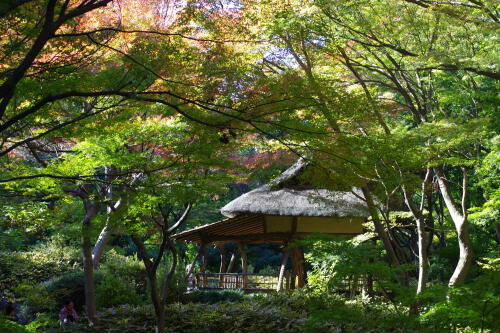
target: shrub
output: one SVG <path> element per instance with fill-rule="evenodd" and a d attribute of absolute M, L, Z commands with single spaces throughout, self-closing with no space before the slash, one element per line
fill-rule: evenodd
<path fill-rule="evenodd" d="M 143 297 L 139 296 L 136 292 L 133 285 L 130 281 L 125 279 L 125 278 L 113 275 L 106 275 L 96 287 L 96 303 L 99 308 L 106 308 L 124 304 L 128 304 L 135 305 L 139 304 L 143 301 Z"/>
<path fill-rule="evenodd" d="M 204 303 L 213 304 L 221 302 L 235 302 L 242 301 L 244 297 L 244 292 L 240 290 L 197 290 L 188 294 L 188 301 L 195 303 Z"/>
<path fill-rule="evenodd" d="M 78 270 L 81 266 L 80 250 L 76 247 L 68 246 L 60 239 L 55 238 L 50 241 L 37 246 L 28 251 L 4 252 L 0 253 L 0 270 L 2 273 L 0 276 L 0 284 L 4 285 L 9 289 L 13 289 L 22 283 L 36 284 L 56 277 L 68 272 Z"/>
<path fill-rule="evenodd" d="M 24 326 L 17 324 L 6 318 L 0 315 L 0 332 L 5 333 L 26 333 L 35 332 L 33 331 L 27 330 Z"/>
<path fill-rule="evenodd" d="M 118 253 L 115 249 L 111 249 L 105 254 L 104 259 L 99 268 L 99 272 L 106 276 L 111 275 L 120 277 L 128 281 L 130 286 L 139 294 L 143 294 L 147 293 L 147 279 L 144 264 L 136 255 L 130 256 L 125 256 Z"/>
<path fill-rule="evenodd" d="M 39 313 L 50 313 L 55 314 L 66 301 L 70 300 L 74 301 L 77 311 L 81 311 L 85 303 L 84 282 L 83 272 L 71 272 L 38 284 L 28 283 L 22 283 L 14 290 L 19 297 L 18 301 L 22 301 L 20 316 L 27 321 L 33 320 Z M 96 285 L 102 280 L 102 274 L 98 273 L 94 275 Z"/>
<path fill-rule="evenodd" d="M 26 329 L 31 332 L 46 332 L 45 328 L 57 326 L 59 325 L 59 321 L 55 316 L 51 316 L 47 314 L 43 314 L 41 315 L 40 315 L 32 321 L 25 326 Z"/>
<path fill-rule="evenodd" d="M 18 315 L 22 322 L 28 322 L 34 318 L 37 313 L 50 311 L 51 312 L 55 311 L 57 304 L 54 295 L 50 293 L 44 285 L 38 284 L 23 283 L 16 287 L 15 291 L 20 297 L 16 300 L 21 302 L 21 306 L 20 304 Z"/>
<path fill-rule="evenodd" d="M 80 272 L 69 273 L 45 282 L 43 284 L 48 292 L 53 296 L 56 304 L 56 310 L 64 304 L 68 300 L 72 300 L 74 303 L 77 310 L 81 310 L 85 302 L 84 273 L 80 271 Z M 102 279 L 102 274 L 95 272 L 94 279 L 96 286 Z"/>
<path fill-rule="evenodd" d="M 427 327 L 444 332 L 448 331 L 452 332 L 459 331 L 463 332 L 472 331 L 476 331 L 487 332 L 487 330 L 495 331 L 498 327 L 498 323 L 500 316 L 500 272 L 500 260 L 497 255 L 493 258 L 483 258 L 482 268 L 483 272 L 480 276 L 470 283 L 448 290 L 447 297 L 441 297 L 440 303 L 432 299 L 426 312 L 422 314 L 420 318 L 423 324 Z M 435 292 L 431 289 L 426 292 L 432 296 Z"/>

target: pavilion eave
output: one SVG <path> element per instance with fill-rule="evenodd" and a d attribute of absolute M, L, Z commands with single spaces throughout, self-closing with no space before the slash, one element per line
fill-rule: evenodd
<path fill-rule="evenodd" d="M 234 217 L 188 230 L 173 236 L 174 240 L 186 242 L 191 242 L 208 245 L 209 244 L 218 244 L 228 242 L 243 242 L 247 244 L 272 243 L 285 243 L 298 238 L 303 238 L 315 231 L 304 232 L 297 228 L 297 217 L 287 217 L 293 219 L 290 225 L 290 229 L 285 231 L 269 230 L 266 221 L 266 215 L 262 214 L 243 214 Z M 358 229 L 348 229 L 341 231 L 331 232 L 331 234 L 351 236 L 359 235 L 362 231 Z"/>

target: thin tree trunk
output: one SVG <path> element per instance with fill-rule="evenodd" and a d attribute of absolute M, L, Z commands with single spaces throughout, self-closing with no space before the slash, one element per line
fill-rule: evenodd
<path fill-rule="evenodd" d="M 174 245 L 169 236 L 170 235 L 164 235 L 167 239 L 167 245 L 171 253 L 172 257 L 172 263 L 169 270 L 166 275 L 162 288 L 162 291 L 161 296 L 164 302 L 166 302 L 174 275 L 175 271 L 177 267 L 178 260 L 177 255 L 177 251 Z"/>
<path fill-rule="evenodd" d="M 365 283 L 363 287 L 364 295 L 364 297 L 372 297 L 374 293 L 373 290 L 373 275 L 370 273 L 368 273 L 366 277 L 366 279 Z M 368 261 L 371 264 L 375 263 L 374 262 L 374 258 L 369 258 Z"/>
<path fill-rule="evenodd" d="M 425 231 L 425 220 L 423 214 L 424 206 L 426 195 L 426 186 L 431 176 L 431 169 L 428 168 L 425 178 L 422 184 L 421 203 L 419 209 L 415 204 L 410 195 L 403 184 L 402 189 L 406 204 L 412 213 L 415 219 L 417 230 L 418 258 L 418 281 L 416 295 L 422 293 L 425 289 L 428 278 L 428 264 L 427 247 Z"/>
<path fill-rule="evenodd" d="M 420 294 L 425 288 L 428 276 L 428 268 L 427 247 L 425 233 L 425 223 L 424 218 L 419 210 L 415 206 L 411 199 L 408 194 L 404 190 L 405 200 L 408 206 L 412 212 L 415 218 L 417 228 L 418 250 L 418 278 L 417 289 L 416 293 Z"/>
<path fill-rule="evenodd" d="M 417 289 L 416 293 L 419 294 L 425 290 L 427 279 L 428 281 L 428 267 L 427 248 L 425 236 L 425 224 L 424 219 L 421 217 L 416 219 L 417 227 L 418 242 L 419 260 L 419 269 Z"/>
<path fill-rule="evenodd" d="M 112 231 L 110 225 L 110 215 L 120 206 L 122 201 L 118 200 L 114 205 L 108 205 L 106 208 L 106 223 L 99 236 L 94 246 L 92 253 L 94 269 L 97 269 L 107 244 L 112 235 Z M 106 198 L 111 202 L 113 198 L 113 192 L 112 181 L 114 177 L 113 172 L 116 168 L 109 166 L 105 166 L 105 178 L 108 183 L 106 191 Z"/>
<path fill-rule="evenodd" d="M 433 215 L 434 207 L 434 200 L 432 196 L 432 192 L 427 196 L 428 208 L 428 216 L 426 221 L 427 233 L 427 242 L 426 240 L 427 248 L 427 256 L 429 257 L 431 252 L 431 248 L 433 240 L 435 234 L 434 232 L 435 224 Z"/>
<path fill-rule="evenodd" d="M 143 242 L 139 237 L 132 235 L 132 239 L 136 246 L 139 254 L 143 261 L 145 265 L 148 279 L 150 284 L 150 293 L 155 312 L 156 322 L 156 333 L 164 332 L 165 326 L 164 304 L 161 298 L 158 290 L 158 286 L 156 274 L 156 269 L 151 261 Z"/>
<path fill-rule="evenodd" d="M 455 269 L 449 281 L 448 285 L 452 287 L 464 282 L 468 273 L 469 268 L 473 260 L 473 256 L 468 227 L 466 204 L 467 194 L 467 173 L 464 167 L 462 168 L 463 176 L 463 187 L 461 207 L 461 211 L 451 195 L 443 169 L 440 167 L 436 167 L 435 169 L 441 194 L 450 214 L 451 218 L 454 223 L 457 234 L 459 246 L 459 259 Z"/>
<path fill-rule="evenodd" d="M 368 209 L 371 215 L 374 226 L 377 233 L 382 242 L 387 253 L 389 257 L 391 264 L 399 267 L 400 263 L 393 246 L 390 240 L 389 236 L 385 230 L 380 220 L 372 197 L 371 193 L 369 189 L 363 186 L 362 191 L 364 196 L 366 200 Z"/>
<path fill-rule="evenodd" d="M 156 275 L 156 272 L 152 272 L 152 276 L 148 272 L 148 277 L 151 285 L 150 289 L 150 293 L 152 300 L 155 312 L 156 322 L 156 327 L 155 332 L 160 333 L 164 332 L 165 328 L 165 313 L 164 309 L 165 305 L 159 294 Z"/>
<path fill-rule="evenodd" d="M 101 231 L 95 244 L 93 249 L 92 254 L 94 269 L 97 269 L 98 266 L 102 257 L 105 248 L 108 242 L 111 237 L 112 233 L 107 223 Z"/>
<path fill-rule="evenodd" d="M 236 254 L 237 253 L 233 252 L 230 259 L 226 272 L 228 273 L 232 272 L 232 271 L 234 267 L 234 265 L 236 261 Z"/>
<path fill-rule="evenodd" d="M 155 332 L 158 333 L 163 333 L 165 330 L 165 314 L 164 305 L 162 305 L 162 306 L 156 313 L 157 320 L 156 321 L 156 327 Z"/>
<path fill-rule="evenodd" d="M 197 261 L 202 254 L 204 253 L 206 245 L 206 244 L 201 243 L 200 247 L 192 262 L 189 266 L 188 270 L 187 271 L 186 278 L 189 279 L 192 274 L 193 271 Z"/>
<path fill-rule="evenodd" d="M 91 233 L 91 223 L 97 212 L 97 205 L 90 203 L 87 198 L 84 202 L 86 213 L 83 221 L 82 230 L 82 241 L 83 259 L 84 277 L 85 299 L 86 311 L 89 322 L 94 326 L 97 322 L 96 306 L 95 297 L 95 288 L 93 270 L 92 250 Z"/>
<path fill-rule="evenodd" d="M 154 308 L 155 312 L 156 322 L 156 327 L 155 332 L 157 333 L 164 332 L 165 328 L 165 318 L 164 303 L 159 295 L 158 286 L 156 275 L 156 272 L 148 273 L 148 277 L 150 284 L 150 293 Z"/>
<path fill-rule="evenodd" d="M 277 287 L 276 291 L 281 291 L 282 288 L 283 278 L 285 271 L 286 265 L 288 258 L 289 254 L 289 250 L 287 250 L 286 247 L 283 251 L 282 258 L 278 280 Z"/>
<path fill-rule="evenodd" d="M 64 192 L 70 195 L 81 199 L 84 207 L 85 213 L 82 223 L 82 249 L 83 257 L 85 300 L 85 305 L 88 319 L 91 325 L 95 325 L 98 321 L 97 317 L 95 295 L 95 289 L 93 271 L 92 246 L 91 235 L 92 221 L 98 211 L 98 204 L 92 202 L 89 198 L 88 192 L 82 187 L 75 189 L 64 189 Z"/>
<path fill-rule="evenodd" d="M 150 292 L 155 311 L 156 319 L 156 333 L 163 333 L 166 327 L 165 320 L 165 306 L 173 278 L 177 265 L 177 251 L 170 237 L 175 231 L 186 219 L 191 209 L 192 205 L 188 204 L 182 216 L 170 227 L 168 227 L 168 218 L 169 214 L 162 211 L 161 206 L 159 209 L 163 218 L 163 223 L 156 221 L 157 226 L 160 228 L 162 237 L 161 245 L 155 258 L 151 260 L 143 242 L 138 236 L 134 235 L 131 236 L 145 265 L 148 278 L 150 282 Z M 158 289 L 157 274 L 158 268 L 161 261 L 164 256 L 164 252 L 167 247 L 172 254 L 172 264 L 162 284 L 160 294 Z M 202 244 L 200 250 L 206 247 Z"/>

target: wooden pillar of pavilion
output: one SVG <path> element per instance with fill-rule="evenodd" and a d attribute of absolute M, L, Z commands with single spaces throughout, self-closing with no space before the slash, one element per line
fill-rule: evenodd
<path fill-rule="evenodd" d="M 240 251 L 242 269 L 243 277 L 243 286 L 241 286 L 245 289 L 248 288 L 248 276 L 245 274 L 248 274 L 248 260 L 247 253 L 245 248 L 245 244 L 243 242 L 237 242 L 239 253 Z"/>
<path fill-rule="evenodd" d="M 301 288 L 305 286 L 306 282 L 306 275 L 304 255 L 302 247 L 295 247 L 290 249 L 292 262 L 292 269 L 290 285 L 290 289 L 295 289 L 295 287 Z M 298 218 L 295 215 L 292 219 L 292 228 L 291 232 L 290 241 L 293 241 L 297 231 Z"/>
<path fill-rule="evenodd" d="M 294 290 L 296 286 L 296 276 L 297 274 L 293 260 L 292 261 L 292 268 L 290 274 L 290 276 L 289 289 Z"/>
<path fill-rule="evenodd" d="M 207 247 L 204 247 L 202 254 L 202 263 L 200 269 L 200 273 L 205 273 L 206 268 L 207 264 Z M 207 278 L 205 274 L 202 274 L 202 287 L 205 288 L 207 287 Z"/>
<path fill-rule="evenodd" d="M 217 246 L 219 250 L 220 254 L 220 266 L 219 273 L 221 273 L 220 277 L 219 278 L 219 286 L 220 288 L 224 288 L 224 275 L 221 274 L 224 273 L 225 273 L 227 264 L 225 246 L 224 248 L 224 243 L 218 243 Z"/>
<path fill-rule="evenodd" d="M 292 263 L 294 268 L 293 269 L 297 277 L 297 288 L 301 288 L 305 286 L 307 282 L 307 274 L 305 266 L 305 259 L 303 250 L 302 246 L 297 248 L 293 248 L 292 251 Z"/>

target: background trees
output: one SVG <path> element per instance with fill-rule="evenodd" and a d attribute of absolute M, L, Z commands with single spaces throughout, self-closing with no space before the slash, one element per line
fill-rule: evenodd
<path fill-rule="evenodd" d="M 335 134 L 319 136 L 313 147 L 311 135 L 297 137 L 302 146 L 317 152 L 322 158 L 316 161 L 320 165 L 325 159 L 334 160 L 328 168 L 339 170 L 338 164 L 345 164 L 343 171 L 365 180 L 381 199 L 403 195 L 408 209 L 413 213 L 418 231 L 418 243 L 421 272 L 421 281 L 425 281 L 426 255 L 424 210 L 433 211 L 433 199 L 426 201 L 425 197 L 432 187 L 431 183 L 437 184 L 457 231 L 461 255 L 455 271 L 449 282 L 453 286 L 464 281 L 472 255 L 467 223 L 468 168 L 477 163 L 488 150 L 480 148 L 496 133 L 482 130 L 494 125 L 490 96 L 496 79 L 495 62 L 491 60 L 492 36 L 496 20 L 495 13 L 486 20 L 483 15 L 488 12 L 487 5 L 477 6 L 445 5 L 433 7 L 428 4 L 403 2 L 391 3 L 356 1 L 339 3 L 317 1 L 307 5 L 292 2 L 285 4 L 272 3 L 269 7 L 259 2 L 250 2 L 249 18 L 259 22 L 260 33 L 268 35 L 278 51 L 265 54 L 263 59 L 270 58 L 284 71 L 296 73 L 296 81 L 301 81 L 319 105 L 309 110 L 314 117 L 323 116 L 325 124 L 317 122 L 315 132 L 321 131 L 326 124 Z M 449 187 L 450 172 L 454 174 L 458 168 L 462 170 L 462 186 L 464 190 L 457 199 Z M 392 245 L 386 240 L 386 249 L 395 262 L 406 261 L 399 252 L 392 236 Z M 465 85 L 460 90 L 449 89 L 451 81 Z M 419 187 L 423 189 L 419 198 L 414 195 Z M 257 12 L 263 8 L 265 15 L 257 16 Z M 453 90 L 455 95 L 451 101 L 449 93 Z M 428 216 L 428 222 L 432 221 L 432 211 Z"/>
<path fill-rule="evenodd" d="M 439 303 L 435 286 L 446 282 L 451 288 L 495 272 L 495 248 L 500 240 L 498 217 L 498 134 L 496 29 L 499 21 L 495 4 L 489 1 L 441 2 L 419 1 L 188 1 L 9 1 L 0 6 L 0 161 L 1 224 L 2 250 L 28 250 L 26 246 L 41 243 L 72 245 L 80 237 L 84 261 L 63 266 L 47 276 L 34 274 L 33 282 L 50 279 L 64 270 L 84 270 L 88 319 L 98 323 L 93 286 L 101 271 L 112 272 L 106 260 L 106 243 L 129 259 L 139 252 L 145 266 L 136 260 L 133 267 L 146 269 L 150 277 L 161 280 L 166 268 L 193 257 L 193 249 L 170 243 L 163 213 L 169 208 L 194 205 L 184 227 L 215 221 L 222 202 L 278 173 L 281 167 L 300 155 L 312 163 L 308 181 L 335 189 L 361 187 L 372 216 L 367 228 L 376 233 L 380 241 L 371 248 L 343 242 L 330 247 L 311 240 L 311 253 L 332 265 L 327 267 L 310 256 L 318 283 L 337 283 L 334 271 L 357 275 L 361 266 L 380 279 L 379 288 L 394 289 L 398 296 L 384 295 L 388 300 L 412 293 L 420 295 L 400 304 L 422 307 L 421 319 L 453 303 Z M 167 297 L 165 292 L 156 304 L 159 330 Z M 354 261 L 367 253 L 376 262 L 362 265 Z M 338 260 L 333 251 L 343 252 L 354 260 Z M 466 284 L 461 291 L 475 293 L 477 284 Z M 435 300 L 426 303 L 426 287 Z M 47 237 L 63 237 L 50 243 Z M 11 274 L 5 281 L 16 283 Z M 4 265 L 15 271 L 10 261 Z M 104 268 L 97 265 L 104 257 Z M 138 282 L 137 290 L 146 291 Z"/>

